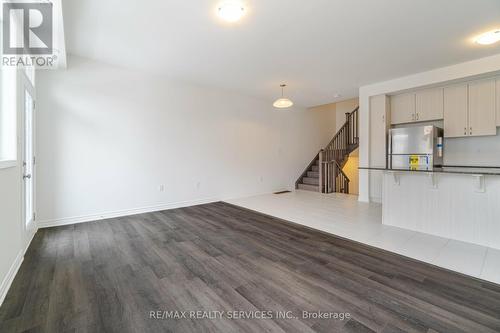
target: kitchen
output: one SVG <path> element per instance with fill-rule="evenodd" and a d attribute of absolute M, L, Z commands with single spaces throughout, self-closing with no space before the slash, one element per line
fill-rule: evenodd
<path fill-rule="evenodd" d="M 458 80 L 407 91 L 377 95 L 369 97 L 370 123 L 370 151 L 369 166 L 359 168 L 375 175 L 370 179 L 372 186 L 381 188 L 381 197 L 373 199 L 382 203 L 384 224 L 475 244 L 500 249 L 500 161 L 500 138 L 497 133 L 497 128 L 500 124 L 500 76 L 491 75 Z"/>

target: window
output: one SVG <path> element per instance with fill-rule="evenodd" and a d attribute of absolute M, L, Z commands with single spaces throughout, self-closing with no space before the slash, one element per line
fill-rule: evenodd
<path fill-rule="evenodd" d="M 16 69 L 3 67 L 0 71 L 0 168 L 15 166 L 17 158 L 17 149 L 16 102 Z"/>

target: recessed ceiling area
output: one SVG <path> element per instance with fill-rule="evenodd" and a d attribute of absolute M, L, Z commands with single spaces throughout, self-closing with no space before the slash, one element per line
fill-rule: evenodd
<path fill-rule="evenodd" d="M 276 87 L 287 81 L 287 94 L 298 106 L 314 106 L 357 96 L 360 86 L 500 53 L 500 43 L 487 46 L 476 44 L 474 37 L 500 26 L 500 0 L 428 0 L 412 1 L 390 0 L 316 0 L 312 1 L 266 0 L 245 0 L 245 18 L 230 25 L 217 17 L 216 9 L 220 1 L 190 1 L 150 0 L 146 2 L 131 0 L 70 0 L 63 3 L 66 42 L 69 53 L 133 69 L 140 69 L 175 79 L 224 89 L 272 101 L 276 98 Z"/>

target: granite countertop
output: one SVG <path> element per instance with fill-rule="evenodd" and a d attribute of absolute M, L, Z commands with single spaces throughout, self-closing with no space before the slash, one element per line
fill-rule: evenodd
<path fill-rule="evenodd" d="M 426 173 L 443 173 L 456 174 L 479 175 L 495 175 L 500 176 L 500 167 L 485 167 L 463 166 L 444 166 L 442 167 L 437 167 L 432 170 L 420 169 L 415 170 L 405 169 L 391 169 L 380 167 L 359 167 L 359 169 L 368 170 L 390 171 L 395 172 L 403 172 Z"/>

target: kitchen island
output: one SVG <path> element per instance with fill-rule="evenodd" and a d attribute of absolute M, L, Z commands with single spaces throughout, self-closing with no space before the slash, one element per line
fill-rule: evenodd
<path fill-rule="evenodd" d="M 427 170 L 394 169 L 378 168 L 361 168 L 359 169 L 376 170 L 383 172 L 382 197 L 383 224 L 421 232 L 490 247 L 500 249 L 500 168 L 492 167 L 449 167 L 435 168 L 431 171 Z"/>

